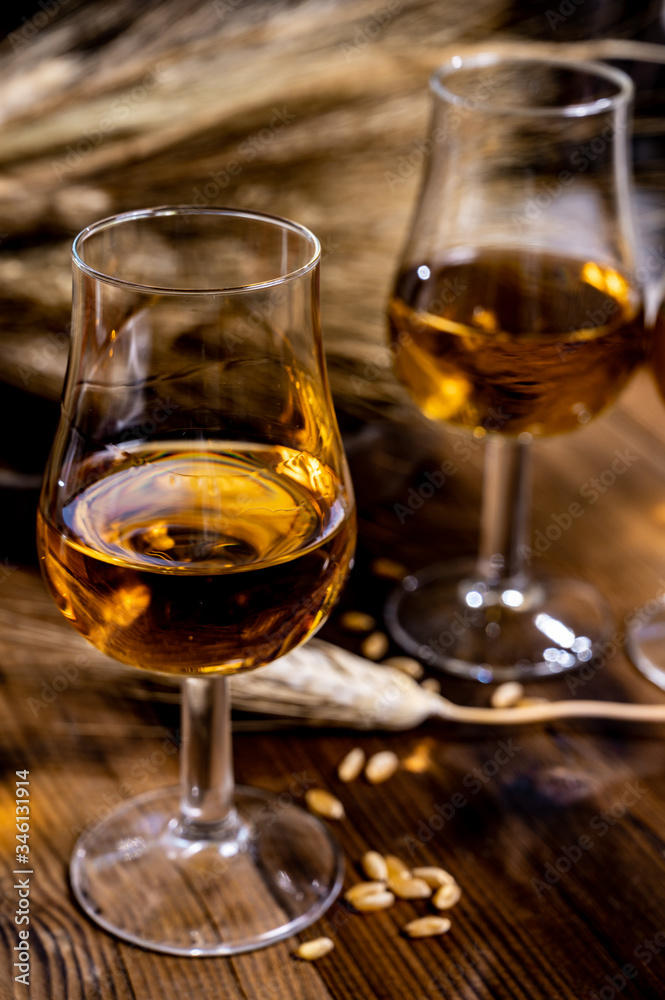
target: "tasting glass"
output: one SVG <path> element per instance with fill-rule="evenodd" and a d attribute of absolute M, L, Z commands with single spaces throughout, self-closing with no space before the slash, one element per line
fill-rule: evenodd
<path fill-rule="evenodd" d="M 425 415 L 486 442 L 479 558 L 435 565 L 406 577 L 386 606 L 389 630 L 403 647 L 443 671 L 484 682 L 555 675 L 591 659 L 613 625 L 603 596 L 583 580 L 548 577 L 538 571 L 541 552 L 530 537 L 530 446 L 535 437 L 569 432 L 583 425 L 613 401 L 643 357 L 642 297 L 634 273 L 634 241 L 629 183 L 628 124 L 633 84 L 623 72 L 603 64 L 518 53 L 477 52 L 452 58 L 431 76 L 432 125 L 420 148 L 425 162 L 421 191 L 388 308 L 396 371 Z"/>
<path fill-rule="evenodd" d="M 661 398 L 665 403 L 665 214 L 663 210 L 663 164 L 665 160 L 665 121 L 663 117 L 663 96 L 665 81 L 665 46 L 624 40 L 608 39 L 598 44 L 600 56 L 616 64 L 631 76 L 635 86 L 635 102 L 632 133 L 635 212 L 638 232 L 638 271 L 645 288 L 647 323 L 652 331 L 650 364 Z M 644 605 L 627 616 L 626 652 L 640 671 L 657 686 L 665 691 L 665 600 L 661 581 L 660 592 Z"/>
<path fill-rule="evenodd" d="M 115 216 L 90 226 L 74 240 L 72 340 L 61 417 L 45 477 L 40 506 L 38 536 L 42 568 L 53 599 L 76 629 L 99 649 L 131 665 L 182 679 L 181 786 L 161 787 L 128 800 L 77 841 L 71 864 L 71 880 L 77 900 L 93 920 L 119 937 L 146 948 L 181 956 L 229 955 L 265 946 L 295 933 L 318 919 L 338 894 L 342 877 L 341 851 L 324 823 L 300 807 L 306 787 L 294 780 L 282 795 L 233 784 L 228 676 L 267 664 L 308 638 L 326 619 L 350 567 L 355 537 L 354 501 L 326 376 L 319 319 L 319 242 L 304 226 L 258 213 L 212 208 L 162 207 Z"/>

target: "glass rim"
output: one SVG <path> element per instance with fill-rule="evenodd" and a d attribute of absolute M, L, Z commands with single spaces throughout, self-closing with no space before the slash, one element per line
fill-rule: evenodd
<path fill-rule="evenodd" d="M 321 261 L 321 244 L 313 232 L 303 225 L 282 217 L 256 211 L 215 206 L 203 207 L 186 205 L 166 205 L 117 213 L 92 223 L 77 234 L 72 243 L 71 254 L 73 263 L 79 270 L 95 279 L 112 285 L 150 294 L 204 296 L 218 294 L 241 294 L 278 286 L 306 274 L 314 269 Z M 177 216 L 202 216 L 207 215 L 240 218 L 251 220 L 293 233 L 303 238 L 311 246 L 311 254 L 303 265 L 269 280 L 242 285 L 201 287 L 187 287 L 163 286 L 131 281 L 93 267 L 84 260 L 83 251 L 86 240 L 103 231 L 128 222 L 135 222 L 142 219 Z"/>
<path fill-rule="evenodd" d="M 451 56 L 447 61 L 439 65 L 430 76 L 430 90 L 449 104 L 475 111 L 484 110 L 490 114 L 574 118 L 591 116 L 625 107 L 632 100 L 635 90 L 633 82 L 625 72 L 599 60 L 560 56 L 540 56 L 535 53 L 485 50 L 478 53 Z M 482 69 L 503 64 L 546 66 L 582 72 L 597 78 L 602 78 L 615 84 L 617 88 L 616 94 L 591 101 L 558 106 L 494 104 L 489 100 L 485 109 L 479 107 L 481 101 L 456 94 L 443 83 L 446 78 L 463 69 Z"/>

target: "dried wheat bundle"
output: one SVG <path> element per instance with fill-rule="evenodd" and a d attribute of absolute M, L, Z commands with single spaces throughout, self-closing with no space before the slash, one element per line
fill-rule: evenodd
<path fill-rule="evenodd" d="M 363 729 L 408 730 L 431 718 L 475 724 L 527 724 L 568 717 L 608 718 L 648 722 L 665 722 L 665 705 L 638 705 L 590 701 L 559 701 L 512 708 L 478 708 L 457 705 L 418 684 L 412 677 L 388 665 L 379 665 L 322 640 L 314 639 L 271 664 L 231 678 L 232 705 L 237 709 L 322 726 L 340 726 Z M 157 683 L 150 677 L 141 678 L 139 672 L 116 663 L 86 643 L 54 615 L 46 594 L 24 596 L 19 585 L 11 609 L 0 609 L 0 643 L 9 651 L 2 668 L 18 667 L 18 676 L 25 676 L 26 663 L 39 664 L 44 681 L 63 672 L 57 666 L 50 669 L 45 664 L 65 658 L 81 665 L 73 684 L 103 686 L 120 696 L 175 700 L 178 696 L 177 682 L 165 678 Z M 30 688 L 40 690 L 33 677 Z"/>
<path fill-rule="evenodd" d="M 578 717 L 616 719 L 647 722 L 665 722 L 665 705 L 638 705 L 596 701 L 561 701 L 504 709 L 460 706 L 422 687 L 409 676 L 389 666 L 378 665 L 329 643 L 315 639 L 261 670 L 234 677 L 231 682 L 233 703 L 238 708 L 255 711 L 365 729 L 408 729 L 418 726 L 428 718 L 436 717 L 455 722 L 510 725 L 540 722 L 557 718 Z"/>
<path fill-rule="evenodd" d="M 421 687 L 405 674 L 389 666 L 380 666 L 329 643 L 314 639 L 262 669 L 234 676 L 231 680 L 232 703 L 238 709 L 358 728 L 407 729 L 417 725 L 436 712 L 439 698 Z"/>

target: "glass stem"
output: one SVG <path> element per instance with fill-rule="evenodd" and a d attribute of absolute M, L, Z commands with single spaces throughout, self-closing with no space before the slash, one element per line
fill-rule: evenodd
<path fill-rule="evenodd" d="M 186 677 L 182 686 L 181 728 L 182 736 L 180 765 L 181 783 L 181 817 L 180 834 L 190 837 L 203 837 L 214 832 L 218 838 L 220 830 L 227 826 L 231 837 L 239 824 L 233 804 L 234 781 L 231 738 L 230 693 L 226 677 L 217 675 L 209 677 Z"/>
<path fill-rule="evenodd" d="M 479 549 L 479 570 L 482 577 L 491 587 L 508 588 L 523 591 L 528 586 L 529 574 L 526 557 L 529 551 L 530 535 L 531 476 L 529 446 L 513 438 L 490 435 L 486 447 Z"/>

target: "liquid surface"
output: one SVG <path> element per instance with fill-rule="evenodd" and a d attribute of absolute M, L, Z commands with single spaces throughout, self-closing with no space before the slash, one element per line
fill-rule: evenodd
<path fill-rule="evenodd" d="M 439 265 L 425 264 L 399 275 L 389 311 L 397 373 L 427 416 L 481 432 L 551 434 L 569 431 L 584 423 L 614 400 L 644 355 L 643 319 L 639 295 L 626 278 L 614 270 L 590 262 L 519 250 L 491 250 L 469 253 Z"/>
<path fill-rule="evenodd" d="M 335 473 L 308 454 L 287 448 L 246 446 L 201 452 L 162 443 L 158 452 L 154 446 L 98 456 L 99 479 L 94 477 L 94 462 L 85 469 L 86 486 L 51 513 L 40 513 L 38 534 L 43 569 L 56 603 L 76 628 L 98 648 L 124 662 L 149 669 L 177 673 L 230 672 L 266 664 L 304 640 L 322 623 L 339 593 L 350 564 L 354 540 L 354 526 L 349 502 Z"/>

